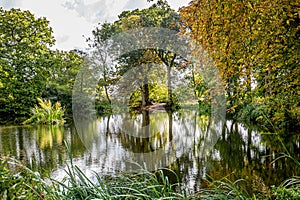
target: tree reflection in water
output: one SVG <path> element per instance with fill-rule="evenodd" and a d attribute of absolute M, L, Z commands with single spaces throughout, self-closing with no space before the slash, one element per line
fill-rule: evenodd
<path fill-rule="evenodd" d="M 68 156 L 62 140 L 70 142 L 74 157 L 73 162 L 89 174 L 93 170 L 99 173 L 116 173 L 120 171 L 136 170 L 138 168 L 134 163 L 144 166 L 150 170 L 165 167 L 171 168 L 178 174 L 183 183 L 187 184 L 193 191 L 205 186 L 202 179 L 210 176 L 218 180 L 226 176 L 232 180 L 243 178 L 251 183 L 245 187 L 251 188 L 268 186 L 279 183 L 285 179 L 295 175 L 299 175 L 300 169 L 289 159 L 281 159 L 274 161 L 286 148 L 293 157 L 299 159 L 300 140 L 299 135 L 292 135 L 280 136 L 285 145 L 285 149 L 275 134 L 261 134 L 253 127 L 227 121 L 223 126 L 217 122 L 212 121 L 209 117 L 201 115 L 194 111 L 160 112 L 143 111 L 139 114 L 122 114 L 103 117 L 93 121 L 82 121 L 81 129 L 76 131 L 73 125 L 61 127 L 35 126 L 9 127 L 0 127 L 0 155 L 10 155 L 41 171 L 52 172 L 53 178 L 61 178 L 64 174 L 63 170 Z M 145 166 L 142 161 L 146 162 Z"/>

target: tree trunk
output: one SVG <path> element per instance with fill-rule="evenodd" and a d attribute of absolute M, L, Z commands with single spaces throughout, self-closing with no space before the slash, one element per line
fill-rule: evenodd
<path fill-rule="evenodd" d="M 167 79 L 168 89 L 168 105 L 171 106 L 173 105 L 172 93 L 171 78 L 171 67 L 169 66 L 167 66 L 167 77 L 168 81 Z"/>
<path fill-rule="evenodd" d="M 164 52 L 162 51 L 158 51 L 157 54 L 158 56 L 165 65 L 167 68 L 167 78 L 168 96 L 168 104 L 169 106 L 173 106 L 174 102 L 173 101 L 172 95 L 171 74 L 171 70 L 174 65 L 175 60 L 176 56 L 176 54 L 174 54 L 171 58 L 171 60 L 169 60 L 168 55 L 170 54 L 166 53 L 164 55 Z"/>
<path fill-rule="evenodd" d="M 172 95 L 173 97 L 172 93 L 171 76 L 171 70 L 174 65 L 175 57 L 176 59 L 176 54 L 174 54 L 170 63 L 169 64 L 168 66 L 167 64 L 167 70 L 168 86 L 168 105 L 172 107 L 174 103 L 173 100 Z"/>
<path fill-rule="evenodd" d="M 109 103 L 110 105 L 111 103 L 111 102 L 108 92 L 107 86 L 105 84 L 104 86 L 105 94 L 107 99 Z"/>
<path fill-rule="evenodd" d="M 142 89 L 142 108 L 147 106 L 151 104 L 149 96 L 150 96 L 149 91 L 148 79 L 147 76 L 144 76 L 144 78 L 143 85 L 141 89 Z"/>
<path fill-rule="evenodd" d="M 173 140 L 173 124 L 172 111 L 168 111 L 168 119 L 169 125 L 168 123 L 169 127 L 168 128 L 170 129 L 168 130 L 169 132 L 169 142 Z"/>
<path fill-rule="evenodd" d="M 106 83 L 107 83 L 106 70 L 105 68 L 104 73 L 104 77 L 103 75 L 104 83 L 105 83 L 104 86 L 105 94 L 107 99 L 110 105 L 111 103 L 111 101 L 108 93 L 108 89 Z"/>
<path fill-rule="evenodd" d="M 144 131 L 143 136 L 147 138 L 145 139 L 149 142 L 150 133 L 149 132 L 150 128 L 149 130 L 150 126 L 150 118 L 149 111 L 147 110 L 143 110 L 142 113 L 142 127 L 144 127 Z"/>

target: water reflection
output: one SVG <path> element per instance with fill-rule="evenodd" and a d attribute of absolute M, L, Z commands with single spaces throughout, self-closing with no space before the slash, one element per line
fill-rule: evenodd
<path fill-rule="evenodd" d="M 52 177 L 59 178 L 65 175 L 63 171 L 68 157 L 63 141 L 70 142 L 74 157 L 74 163 L 88 173 L 92 170 L 100 173 L 105 172 L 114 173 L 127 170 L 137 170 L 137 166 L 146 163 L 145 167 L 151 170 L 167 166 L 176 172 L 184 183 L 195 191 L 204 186 L 202 180 L 208 175 L 217 179 L 227 176 L 233 180 L 241 178 L 253 180 L 253 185 L 248 185 L 254 190 L 258 180 L 263 185 L 279 184 L 282 180 L 299 174 L 300 170 L 290 159 L 282 159 L 274 161 L 285 150 L 275 135 L 261 134 L 253 128 L 228 121 L 224 124 L 211 121 L 209 117 L 201 115 L 194 111 L 181 111 L 173 113 L 145 111 L 139 114 L 122 114 L 103 117 L 93 121 L 86 122 L 82 121 L 82 125 L 76 133 L 74 126 L 55 127 L 51 126 L 36 126 L 0 127 L 0 154 L 12 156 L 43 172 L 53 172 Z M 294 158 L 299 159 L 300 140 L 299 135 L 280 136 L 287 149 Z"/>
<path fill-rule="evenodd" d="M 174 113 L 166 112 L 154 112 L 144 111 L 139 114 L 132 114 L 126 113 L 119 115 L 115 115 L 104 117 L 94 121 L 80 121 L 78 133 L 84 144 L 91 153 L 88 160 L 101 161 L 101 168 L 95 171 L 117 172 L 115 171 L 130 171 L 140 169 L 140 166 L 151 171 L 155 170 L 159 168 L 167 167 L 174 162 L 180 157 L 193 149 L 196 144 L 201 150 L 197 156 L 204 156 L 211 151 L 219 136 L 217 134 L 221 129 L 221 123 L 211 125 L 209 117 L 200 117 L 196 111 L 182 111 Z M 93 166 L 93 163 L 88 164 Z"/>
<path fill-rule="evenodd" d="M 31 167 L 39 169 L 43 171 L 45 170 L 47 171 L 55 168 L 63 164 L 67 157 L 63 148 L 61 148 L 63 145 L 63 140 L 67 140 L 72 141 L 71 137 L 64 137 L 67 135 L 71 136 L 71 129 L 65 129 L 64 127 L 42 126 L 21 126 L 17 127 L 0 127 L 0 155 L 9 155 L 28 164 Z"/>

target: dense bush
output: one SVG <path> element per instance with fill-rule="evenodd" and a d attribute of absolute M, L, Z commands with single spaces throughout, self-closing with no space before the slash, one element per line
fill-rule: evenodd
<path fill-rule="evenodd" d="M 64 116 L 65 110 L 58 101 L 54 104 L 49 100 L 43 100 L 39 98 L 38 97 L 39 106 L 37 105 L 35 105 L 35 107 L 31 109 L 31 117 L 22 123 L 25 124 L 31 123 L 42 124 L 61 124 L 61 125 L 65 123 Z"/>

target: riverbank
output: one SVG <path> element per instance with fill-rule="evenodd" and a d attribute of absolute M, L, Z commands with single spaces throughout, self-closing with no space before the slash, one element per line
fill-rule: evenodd
<path fill-rule="evenodd" d="M 229 181 L 226 177 L 220 180 L 214 180 L 202 179 L 207 186 L 194 193 L 190 193 L 185 185 L 183 185 L 179 182 L 171 184 L 167 174 L 177 175 L 172 171 L 159 170 L 153 173 L 145 171 L 138 174 L 129 174 L 123 173 L 113 176 L 108 176 L 96 174 L 93 180 L 89 179 L 77 166 L 73 165 L 71 161 L 67 171 L 67 175 L 62 182 L 41 177 L 39 173 L 31 170 L 18 161 L 7 157 L 2 157 L 0 160 L 0 193 L 1 199 L 12 199 L 18 197 L 22 199 L 54 199 L 52 200 L 71 199 L 296 199 L 300 197 L 300 177 L 296 177 L 288 179 L 281 184 L 270 188 L 261 187 L 258 181 L 256 187 L 259 189 L 252 193 L 244 189 L 243 185 L 247 184 L 246 180 L 241 179 L 233 182 Z"/>

